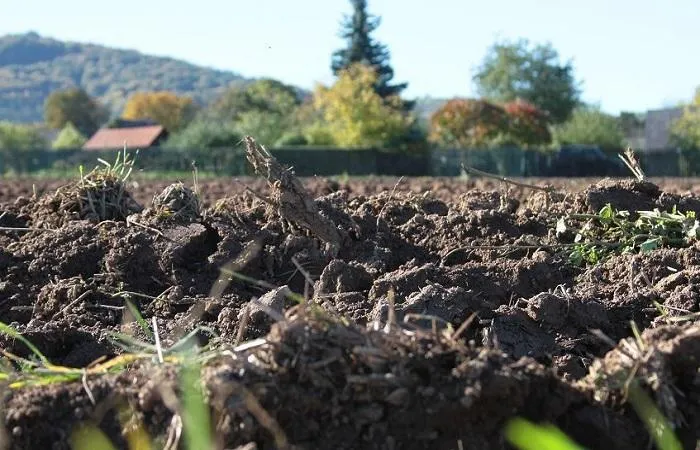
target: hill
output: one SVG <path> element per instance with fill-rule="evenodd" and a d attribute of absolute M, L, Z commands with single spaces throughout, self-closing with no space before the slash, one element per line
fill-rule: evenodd
<path fill-rule="evenodd" d="M 145 55 L 133 50 L 116 49 L 98 45 L 59 41 L 32 33 L 0 36 L 0 119 L 16 122 L 38 122 L 43 120 L 43 103 L 52 91 L 77 86 L 84 88 L 88 93 L 98 98 L 116 114 L 120 112 L 130 93 L 141 90 L 169 90 L 177 93 L 190 95 L 202 104 L 207 103 L 232 83 L 245 82 L 245 78 L 235 73 L 202 67 L 171 58 Z"/>

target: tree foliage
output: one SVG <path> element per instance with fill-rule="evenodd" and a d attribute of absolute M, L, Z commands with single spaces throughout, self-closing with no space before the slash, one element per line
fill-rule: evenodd
<path fill-rule="evenodd" d="M 248 84 L 230 87 L 210 108 L 201 114 L 201 120 L 213 120 L 226 123 L 238 130 L 241 135 L 251 135 L 265 145 L 272 146 L 287 132 L 291 129 L 295 112 L 301 102 L 300 95 L 296 88 L 273 79 L 261 79 Z"/>
<path fill-rule="evenodd" d="M 496 42 L 489 50 L 481 65 L 479 66 L 473 79 L 481 96 L 496 102 L 503 103 L 520 99 L 528 102 L 549 113 L 552 123 L 562 123 L 569 118 L 573 110 L 579 103 L 580 90 L 579 85 L 575 80 L 571 62 L 561 63 L 557 51 L 549 44 L 532 46 L 528 40 L 522 39 L 514 42 L 508 41 Z"/>
<path fill-rule="evenodd" d="M 506 111 L 502 107 L 485 100 L 455 98 L 448 101 L 431 115 L 429 139 L 435 144 L 446 147 L 473 148 L 488 147 L 500 136 L 508 131 L 508 119 Z"/>
<path fill-rule="evenodd" d="M 407 87 L 407 83 L 390 84 L 395 75 L 393 69 L 389 62 L 390 58 L 390 53 L 387 47 L 373 39 L 371 35 L 380 25 L 381 18 L 368 14 L 366 0 L 351 0 L 353 15 L 346 15 L 343 20 L 340 36 L 346 41 L 346 47 L 333 52 L 331 67 L 333 72 L 336 76 L 356 63 L 373 67 L 377 75 L 373 88 L 378 95 L 384 99 L 396 97 Z M 413 109 L 414 101 L 404 101 L 403 106 L 407 111 Z"/>
<path fill-rule="evenodd" d="M 209 120 L 195 120 L 188 126 L 182 130 L 171 135 L 162 147 L 188 150 L 210 148 L 231 148 L 236 146 L 242 140 L 242 135 L 229 123 L 220 122 Z"/>
<path fill-rule="evenodd" d="M 405 135 L 413 125 L 413 120 L 403 112 L 399 96 L 380 97 L 373 89 L 378 75 L 372 67 L 360 64 L 356 64 L 340 72 L 337 80 L 331 87 L 317 86 L 313 96 L 313 106 L 323 119 L 321 124 L 336 145 L 346 147 L 384 147 Z M 315 134 L 320 134 L 316 129 Z"/>
<path fill-rule="evenodd" d="M 208 117 L 212 117 L 218 120 L 235 121 L 239 120 L 241 115 L 250 112 L 257 112 L 282 116 L 290 116 L 301 101 L 299 94 L 294 87 L 273 79 L 263 78 L 247 84 L 234 86 L 225 91 L 212 105 L 205 114 Z"/>
<path fill-rule="evenodd" d="M 52 148 L 57 149 L 77 149 L 82 147 L 87 140 L 85 136 L 71 123 L 69 121 L 63 128 L 55 138 L 52 144 Z"/>
<path fill-rule="evenodd" d="M 192 120 L 196 111 L 196 106 L 192 98 L 187 96 L 179 96 L 173 92 L 165 91 L 153 91 L 149 92 L 138 92 L 129 97 L 122 115 L 123 119 L 134 120 L 150 119 L 161 125 L 170 132 L 175 132 L 183 128 Z"/>
<path fill-rule="evenodd" d="M 672 124 L 670 132 L 670 138 L 671 144 L 678 147 L 683 150 L 700 150 L 700 87 L 696 91 L 693 102 L 685 106 L 681 117 Z"/>
<path fill-rule="evenodd" d="M 0 121 L 0 150 L 23 150 L 42 149 L 47 147 L 46 141 L 38 127 L 31 125 L 24 125 L 16 124 L 5 121 Z"/>
<path fill-rule="evenodd" d="M 555 127 L 553 132 L 554 142 L 559 145 L 575 144 L 586 145 L 596 145 L 604 149 L 619 149 L 623 147 L 625 138 L 620 125 L 619 120 L 615 117 L 605 113 L 594 107 L 588 106 L 576 108 L 568 121 Z"/>
<path fill-rule="evenodd" d="M 108 118 L 108 112 L 104 107 L 91 97 L 82 88 L 70 88 L 70 89 L 53 92 L 47 99 L 45 105 L 45 122 L 51 129 L 62 129 L 66 124 L 71 123 L 84 135 L 92 135 Z"/>
<path fill-rule="evenodd" d="M 503 105 L 507 118 L 508 123 L 506 137 L 503 139 L 509 143 L 514 144 L 524 148 L 549 144 L 552 139 L 549 124 L 549 118 L 547 114 L 531 104 L 521 100 L 517 100 Z"/>

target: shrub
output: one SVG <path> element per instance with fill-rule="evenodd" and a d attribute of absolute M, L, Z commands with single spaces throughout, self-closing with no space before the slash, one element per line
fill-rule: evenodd
<path fill-rule="evenodd" d="M 164 146 L 170 148 L 182 149 L 223 148 L 236 146 L 242 139 L 241 134 L 237 131 L 233 125 L 214 121 L 195 121 L 181 131 L 170 136 Z"/>
<path fill-rule="evenodd" d="M 620 124 L 616 117 L 603 113 L 599 109 L 592 107 L 580 107 L 575 110 L 569 120 L 562 124 L 555 127 L 553 134 L 554 141 L 556 145 L 568 145 L 573 144 L 598 146 L 604 149 L 616 150 L 622 148 L 624 144 L 624 136 Z"/>
<path fill-rule="evenodd" d="M 281 136 L 275 143 L 275 147 L 294 146 L 301 146 L 308 145 L 309 141 L 303 133 L 294 131 L 292 132 L 288 132 Z"/>
<path fill-rule="evenodd" d="M 523 148 L 538 146 L 551 143 L 552 137 L 549 128 L 549 121 L 548 114 L 529 103 L 521 100 L 518 100 L 502 105 L 508 117 L 508 128 L 506 140 Z"/>
<path fill-rule="evenodd" d="M 490 146 L 498 136 L 508 132 L 508 118 L 506 112 L 502 107 L 484 100 L 455 98 L 447 102 L 430 116 L 430 125 L 429 140 L 438 145 L 448 147 L 473 148 Z"/>
<path fill-rule="evenodd" d="M 360 64 L 353 64 L 347 69 L 340 72 L 337 81 L 330 87 L 318 86 L 313 95 L 313 105 L 316 111 L 320 112 L 323 119 L 323 125 L 336 144 L 345 147 L 383 147 L 408 132 L 414 121 L 404 113 L 402 100 L 397 96 L 382 97 L 374 91 L 378 78 L 376 71 L 371 67 Z"/>
<path fill-rule="evenodd" d="M 70 122 L 64 126 L 55 139 L 52 144 L 52 149 L 77 149 L 82 147 L 87 140 L 85 136 Z"/>

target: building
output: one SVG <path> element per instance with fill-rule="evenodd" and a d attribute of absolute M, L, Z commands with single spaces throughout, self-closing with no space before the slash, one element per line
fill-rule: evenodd
<path fill-rule="evenodd" d="M 684 109 L 681 107 L 663 109 L 647 111 L 645 119 L 644 134 L 644 151 L 649 152 L 671 151 L 673 149 L 670 143 L 670 132 L 673 122 L 682 116 Z"/>
<path fill-rule="evenodd" d="M 168 134 L 166 130 L 160 125 L 148 125 L 146 126 L 130 126 L 122 128 L 103 128 L 97 131 L 83 146 L 83 150 L 114 150 L 126 148 L 131 149 L 146 149 L 152 147 L 158 147 L 167 138 Z"/>

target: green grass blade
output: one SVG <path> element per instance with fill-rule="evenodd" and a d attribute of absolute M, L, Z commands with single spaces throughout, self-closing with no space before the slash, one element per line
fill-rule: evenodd
<path fill-rule="evenodd" d="M 211 422 L 208 405 L 207 405 L 202 391 L 201 374 L 201 364 L 193 363 L 183 365 L 181 372 L 181 386 L 183 398 L 182 404 L 183 408 L 182 414 L 184 431 L 187 449 L 192 450 L 199 449 L 203 450 L 212 449 L 211 430 Z"/>
<path fill-rule="evenodd" d="M 629 388 L 628 395 L 629 401 L 644 423 L 648 431 L 656 443 L 657 447 L 661 450 L 682 450 L 683 448 L 666 417 L 661 413 L 652 400 L 636 383 L 632 383 Z"/>
<path fill-rule="evenodd" d="M 505 432 L 506 438 L 511 445 L 521 450 L 583 450 L 583 448 L 571 440 L 567 435 L 557 428 L 551 425 L 537 425 L 521 418 L 514 418 L 506 425 Z"/>
<path fill-rule="evenodd" d="M 0 332 L 12 338 L 20 340 L 23 343 L 35 354 L 44 365 L 51 365 L 48 359 L 43 355 L 39 349 L 17 331 L 13 328 L 6 324 L 0 321 Z"/>
<path fill-rule="evenodd" d="M 152 340 L 154 340 L 154 336 L 147 322 L 142 315 L 138 309 L 129 299 L 125 299 L 126 305 L 129 311 L 145 334 Z"/>
<path fill-rule="evenodd" d="M 144 351 L 149 353 L 153 353 L 157 350 L 154 345 L 140 340 L 130 335 L 122 333 L 116 332 L 108 332 L 108 335 L 113 339 L 114 343 L 118 345 L 125 350 L 131 352 L 140 351 Z"/>

